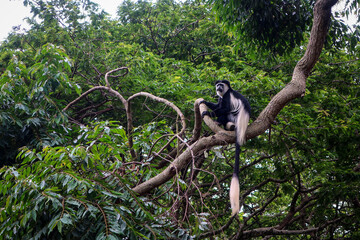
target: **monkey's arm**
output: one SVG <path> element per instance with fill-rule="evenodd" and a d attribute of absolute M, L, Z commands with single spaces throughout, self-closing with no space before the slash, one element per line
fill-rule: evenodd
<path fill-rule="evenodd" d="M 226 115 L 230 112 L 231 108 L 230 110 L 230 104 L 227 104 L 223 102 L 223 104 L 222 104 L 217 108 L 212 111 L 215 113 L 216 117 L 220 117 L 221 116 Z"/>
<path fill-rule="evenodd" d="M 205 111 L 201 114 L 203 118 L 206 114 L 207 115 L 211 117 L 219 117 L 223 115 L 227 115 L 230 110 L 230 105 L 225 103 L 222 98 L 219 98 L 219 100 L 217 104 L 205 101 L 204 100 L 200 102 L 200 104 L 203 103 L 210 108 L 213 112 Z"/>
<path fill-rule="evenodd" d="M 219 105 L 219 103 L 215 104 L 215 103 L 208 102 L 204 100 L 203 100 L 198 104 L 202 104 L 202 103 L 204 104 L 212 110 L 216 109 Z M 207 116 L 214 117 L 215 117 L 215 112 L 204 111 L 204 113 L 203 111 L 201 115 L 202 117 L 202 118 L 207 115 Z"/>
<path fill-rule="evenodd" d="M 220 103 L 220 99 L 218 102 L 219 103 L 214 103 L 208 102 L 204 100 L 199 103 L 201 104 L 203 103 L 204 104 L 209 108 L 214 111 L 215 109 L 219 108 Z"/>

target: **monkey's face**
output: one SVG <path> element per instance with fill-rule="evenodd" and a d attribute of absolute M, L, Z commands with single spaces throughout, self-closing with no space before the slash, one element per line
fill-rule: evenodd
<path fill-rule="evenodd" d="M 216 86 L 216 92 L 218 96 L 223 97 L 223 95 L 227 92 L 229 88 L 226 84 L 222 83 L 217 83 Z"/>

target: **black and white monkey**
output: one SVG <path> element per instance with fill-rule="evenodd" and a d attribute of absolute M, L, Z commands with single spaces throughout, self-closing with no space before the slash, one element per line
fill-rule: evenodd
<path fill-rule="evenodd" d="M 244 144 L 246 140 L 246 135 L 245 135 L 249 120 L 251 111 L 250 105 L 247 99 L 239 93 L 231 88 L 229 81 L 225 80 L 215 82 L 216 92 L 219 97 L 217 104 L 205 101 L 201 101 L 200 104 L 203 103 L 212 110 L 212 112 L 204 111 L 202 114 L 202 118 L 206 115 L 213 117 L 217 117 L 217 122 L 229 130 L 235 130 L 236 136 L 236 147 L 234 171 L 233 174 L 230 187 L 230 200 L 232 211 L 232 216 L 238 213 L 240 209 L 239 198 L 240 191 L 239 178 L 239 162 L 240 146 Z"/>

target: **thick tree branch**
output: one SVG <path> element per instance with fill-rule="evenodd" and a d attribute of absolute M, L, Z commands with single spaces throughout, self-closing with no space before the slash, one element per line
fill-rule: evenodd
<path fill-rule="evenodd" d="M 202 138 L 197 141 L 188 148 L 178 157 L 162 172 L 156 176 L 141 184 L 132 189 L 134 191 L 140 195 L 146 194 L 153 189 L 161 185 L 169 180 L 180 170 L 190 162 L 192 158 L 192 154 L 195 155 L 201 151 L 208 148 L 219 145 L 227 145 L 231 140 L 231 136 L 227 135 L 221 132 L 212 136 Z"/>
<path fill-rule="evenodd" d="M 266 236 L 275 235 L 306 235 L 320 231 L 326 227 L 342 220 L 343 218 L 342 216 L 341 218 L 337 218 L 326 222 L 319 227 L 310 228 L 299 230 L 280 230 L 273 227 L 269 227 L 259 228 L 251 230 L 245 231 L 240 235 L 239 235 L 237 239 L 248 239 L 257 237 L 262 236 L 262 237 Z M 352 216 L 347 216 L 350 217 Z"/>

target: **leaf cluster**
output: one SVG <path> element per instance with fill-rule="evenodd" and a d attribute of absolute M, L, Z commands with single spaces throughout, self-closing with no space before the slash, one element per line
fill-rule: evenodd
<path fill-rule="evenodd" d="M 71 71 L 71 65 L 69 57 L 65 54 L 63 49 L 50 44 L 46 44 L 37 52 L 34 58 L 34 62 L 29 66 L 15 55 L 9 62 L 6 69 L 0 78 L 1 91 L 0 95 L 1 103 L 1 112 L 0 116 L 1 132 L 0 150 L 1 156 L 1 165 L 11 163 L 16 155 L 18 148 L 26 145 L 32 148 L 40 149 L 45 146 L 57 145 L 63 143 L 63 138 L 61 134 L 66 131 L 66 127 L 61 124 L 67 122 L 67 118 L 58 107 L 63 100 L 57 97 L 58 93 L 70 94 L 73 90 L 72 85 L 80 92 L 79 85 L 72 83 L 67 74 Z"/>
<path fill-rule="evenodd" d="M 38 152 L 34 150 L 24 149 L 19 157 L 23 159 L 22 166 L 2 168 L 0 172 L 0 191 L 1 195 L 0 222 L 0 234 L 5 239 L 41 239 L 45 238 L 58 239 L 157 239 L 167 239 L 177 237 L 177 232 L 172 224 L 165 217 L 166 209 L 149 201 L 145 198 L 138 198 L 130 189 L 134 182 L 123 175 L 121 170 L 127 157 L 126 147 L 127 139 L 125 130 L 114 122 L 97 123 L 94 127 L 84 127 L 79 132 L 76 145 L 72 145 L 61 147 L 47 147 Z"/>

